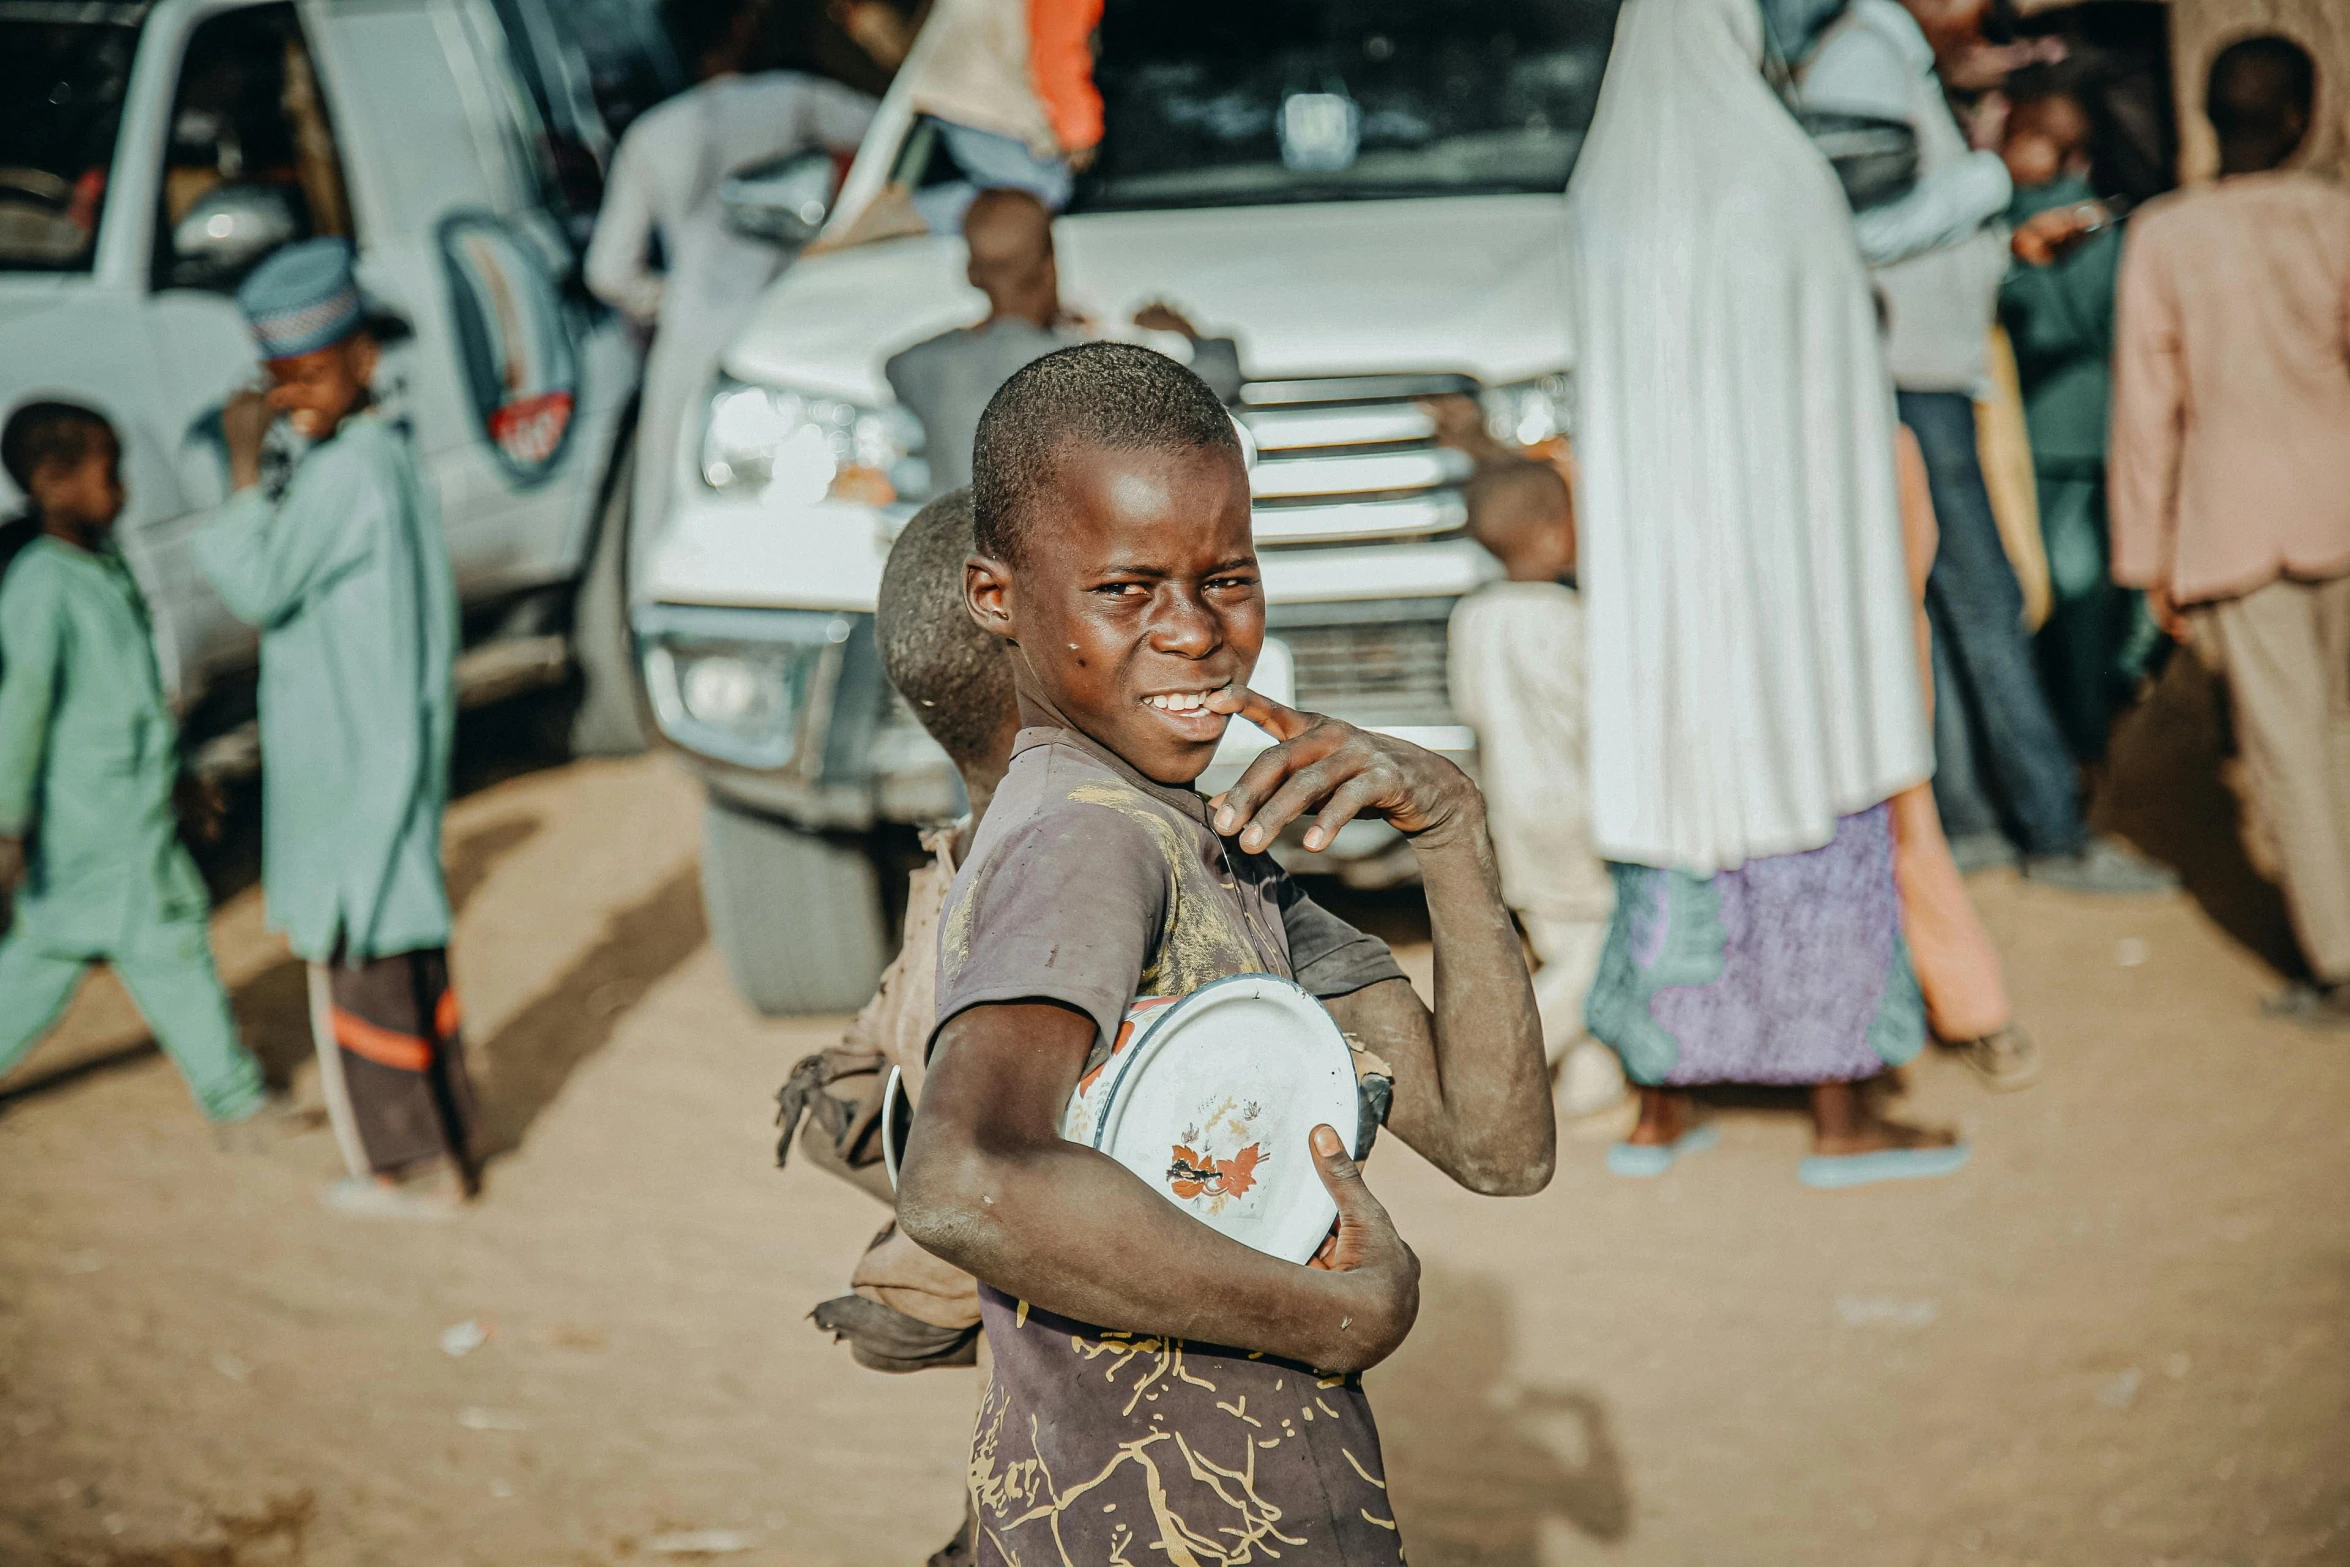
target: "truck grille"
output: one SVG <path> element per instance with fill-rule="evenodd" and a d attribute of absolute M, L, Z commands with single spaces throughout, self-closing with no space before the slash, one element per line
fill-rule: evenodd
<path fill-rule="evenodd" d="M 1467 513 L 1460 488 L 1473 468 L 1467 454 L 1435 444 L 1433 421 L 1420 408 L 1420 399 L 1451 394 L 1477 396 L 1480 383 L 1460 374 L 1354 376 L 1251 382 L 1242 388 L 1238 416 L 1256 446 L 1257 458 L 1251 475 L 1256 542 L 1271 547 L 1435 537 L 1462 529 Z"/>
<path fill-rule="evenodd" d="M 1458 725 L 1449 702 L 1447 679 L 1448 619 L 1454 599 L 1434 598 L 1271 606 L 1268 629 L 1288 647 L 1294 664 L 1295 704 L 1305 710 L 1326 713 L 1361 727 L 1416 730 Z"/>

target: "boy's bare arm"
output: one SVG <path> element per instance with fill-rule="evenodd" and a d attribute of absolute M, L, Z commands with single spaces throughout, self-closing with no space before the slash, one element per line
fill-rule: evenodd
<path fill-rule="evenodd" d="M 1302 1267 L 1257 1252 L 1192 1219 L 1106 1156 L 1060 1137 L 1060 1118 L 1095 1036 L 1092 1019 L 1054 1003 L 979 1005 L 953 1018 L 940 1033 L 901 1173 L 899 1224 L 917 1243 L 996 1288 L 1055 1313 L 1102 1326 L 1256 1350 L 1338 1373 L 1375 1365 L 1401 1342 L 1416 1315 L 1418 1265 L 1332 1132 L 1317 1128 L 1315 1149 L 1297 1148 L 1290 1157 L 1313 1160 L 1340 1208 L 1340 1230 L 1332 1269 Z"/>
<path fill-rule="evenodd" d="M 1319 850 L 1356 814 L 1383 816 L 1411 837 L 1421 870 L 1435 948 L 1434 1016 L 1403 981 L 1384 982 L 1330 1004 L 1341 1025 L 1396 1069 L 1390 1129 L 1460 1183 L 1485 1194 L 1526 1194 L 1547 1186 L 1555 1163 L 1555 1122 L 1537 1012 L 1521 941 L 1502 898 L 1480 792 L 1456 766 L 1415 746 L 1316 715 L 1298 713 L 1249 692 L 1217 692 L 1210 706 L 1247 716 L 1278 739 L 1216 803 L 1215 825 L 1254 853 L 1267 847 L 1288 823 L 1312 814 L 1305 845 Z"/>

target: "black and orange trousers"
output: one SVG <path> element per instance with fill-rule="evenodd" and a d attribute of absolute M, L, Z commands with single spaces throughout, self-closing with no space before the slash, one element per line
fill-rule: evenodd
<path fill-rule="evenodd" d="M 323 1095 L 345 1161 L 354 1177 L 413 1174 L 446 1159 L 469 1194 L 475 1186 L 477 1107 L 462 1045 L 460 1008 L 450 984 L 446 948 L 432 948 L 350 963 L 340 960 L 309 966 L 309 998 L 314 1041 L 319 1055 Z"/>

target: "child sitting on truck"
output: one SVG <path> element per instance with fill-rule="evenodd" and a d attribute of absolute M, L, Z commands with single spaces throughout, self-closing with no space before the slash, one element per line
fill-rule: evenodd
<path fill-rule="evenodd" d="M 1037 198 L 1020 190 L 990 189 L 971 203 L 965 225 L 968 281 L 986 297 L 989 314 L 975 326 L 950 329 L 899 352 L 887 361 L 884 372 L 897 398 L 922 423 L 933 484 L 961 489 L 971 483 L 971 453 L 978 421 L 989 400 L 1014 371 L 1046 353 L 1100 335 L 1091 321 L 1063 305 L 1049 211 Z M 1232 338 L 1203 336 L 1179 311 L 1162 301 L 1144 306 L 1132 319 L 1138 330 L 1176 334 L 1189 342 L 1193 366 L 1227 403 L 1237 399 L 1242 383 L 1238 346 Z"/>
<path fill-rule="evenodd" d="M 1277 1551 L 1286 1566 L 1397 1560 L 1399 1542 L 1370 1411 L 1356 1374 L 1392 1353 L 1417 1315 L 1417 1264 L 1329 1126 L 1269 1160 L 1312 1164 L 1337 1204 L 1339 1224 L 1314 1268 L 1272 1258 L 1195 1221 L 1101 1154 L 1060 1137 L 1063 1110 L 1089 1059 L 1105 1054 L 1138 994 L 1178 996 L 1239 972 L 1291 976 L 1394 1071 L 1391 1129 L 1463 1185 L 1492 1194 L 1538 1191 L 1552 1172 L 1556 1136 L 1533 997 L 1474 785 L 1452 764 L 1404 742 L 1278 706 L 1245 688 L 1264 641 L 1264 598 L 1252 544 L 1248 477 L 1236 428 L 1211 390 L 1174 361 L 1132 345 L 1093 343 L 1048 354 L 1013 375 L 985 410 L 975 451 L 975 554 L 966 572 L 970 614 L 1011 647 L 1022 722 L 1011 764 L 950 893 L 940 931 L 938 1031 L 900 1182 L 899 1223 L 919 1244 L 977 1276 L 993 1365 L 969 1466 L 982 1560 L 1182 1560 Z M 1415 841 L 1438 958 L 1433 1017 L 1380 944 L 1313 903 L 1267 853 L 1282 829 L 1304 818 L 1309 852 L 1359 813 L 1386 818 Z M 1247 716 L 1277 741 L 1213 802 L 1193 789 L 1233 716 Z"/>

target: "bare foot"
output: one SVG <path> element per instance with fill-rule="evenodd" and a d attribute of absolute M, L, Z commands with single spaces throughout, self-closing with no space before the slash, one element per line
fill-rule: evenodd
<path fill-rule="evenodd" d="M 1669 1145 L 1678 1141 L 1689 1129 L 1693 1121 L 1693 1104 L 1688 1094 L 1666 1089 L 1643 1087 L 1639 1089 L 1640 1119 L 1624 1141 L 1633 1145 Z"/>
<path fill-rule="evenodd" d="M 1822 1083 L 1812 1089 L 1812 1108 L 1815 1125 L 1814 1154 L 1826 1156 L 1848 1156 L 1897 1149 L 1949 1147 L 1957 1142 L 1956 1134 L 1947 1130 L 1918 1127 L 1884 1118 L 1868 1102 L 1861 1083 Z"/>

